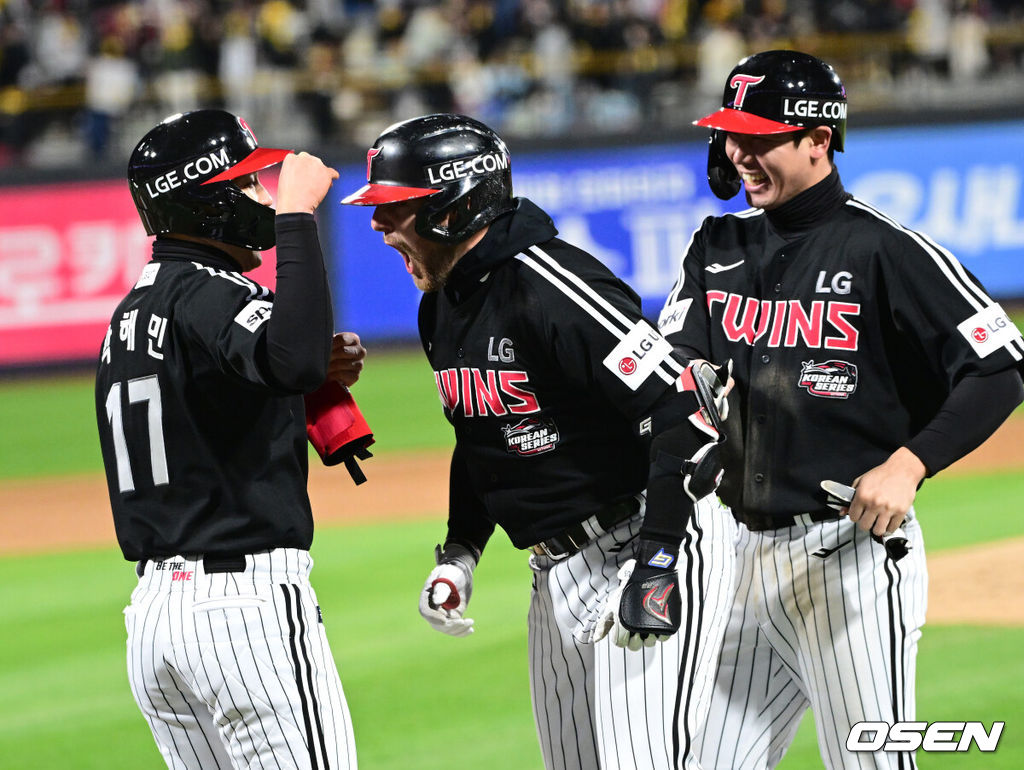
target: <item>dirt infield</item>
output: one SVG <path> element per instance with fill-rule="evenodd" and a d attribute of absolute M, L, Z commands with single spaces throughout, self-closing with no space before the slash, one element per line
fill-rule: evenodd
<path fill-rule="evenodd" d="M 318 525 L 434 517 L 443 522 L 447 505 L 448 451 L 381 454 L 362 464 L 370 481 L 356 488 L 343 467 L 326 468 L 316 463 L 310 469 L 310 493 Z M 115 542 L 104 479 L 98 474 L 0 483 L 0 555 L 108 545 Z M 929 557 L 930 586 L 928 620 L 933 623 L 965 623 L 1024 626 L 1024 570 L 1019 569 L 1024 557 L 1024 537 L 995 544 L 945 551 Z M 981 447 L 945 471 L 944 475 L 982 470 L 1024 469 L 1024 416 L 1010 420 Z"/>

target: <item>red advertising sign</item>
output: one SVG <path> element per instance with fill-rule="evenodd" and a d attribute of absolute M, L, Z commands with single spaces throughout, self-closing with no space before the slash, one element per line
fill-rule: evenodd
<path fill-rule="evenodd" d="M 152 238 L 144 232 L 125 182 L 111 181 L 0 188 L 0 367 L 92 359 L 98 355 L 111 314 L 122 297 L 132 288 L 150 255 Z M 274 286 L 273 251 L 264 253 L 264 265 L 249 276 L 264 285 Z"/>

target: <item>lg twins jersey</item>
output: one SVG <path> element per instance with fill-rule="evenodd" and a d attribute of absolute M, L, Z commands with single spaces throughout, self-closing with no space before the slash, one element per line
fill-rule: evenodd
<path fill-rule="evenodd" d="M 272 313 L 273 293 L 245 277 L 217 250 L 175 241 L 156 240 L 154 254 L 131 291 L 114 312 L 101 352 L 96 379 L 96 403 L 100 437 L 117 537 L 127 560 L 201 553 L 241 554 L 276 547 L 308 549 L 312 536 L 312 514 L 305 487 L 307 467 L 305 413 L 301 395 L 286 392 L 267 379 L 260 360 L 263 328 Z"/>
<path fill-rule="evenodd" d="M 671 387 L 684 367 L 668 343 L 641 314 L 639 298 L 595 258 L 557 239 L 548 217 L 529 201 L 521 200 L 514 214 L 495 220 L 484 239 L 461 260 L 443 291 L 425 295 L 420 308 L 420 331 L 446 417 L 455 429 L 457 448 L 453 459 L 451 520 L 477 520 L 481 540 L 487 541 L 486 520 L 504 527 L 516 547 L 526 547 L 562 530 L 610 504 L 643 491 L 649 467 L 642 420 L 650 406 Z"/>
<path fill-rule="evenodd" d="M 931 420 L 955 383 L 966 375 L 991 373 L 1021 364 L 1024 349 L 1021 334 L 978 282 L 950 253 L 924 236 L 903 227 L 861 200 L 844 196 L 813 227 L 793 232 L 779 232 L 764 212 L 756 209 L 706 220 L 694 234 L 684 258 L 680 277 L 659 318 L 660 331 L 688 354 L 720 363 L 732 358 L 740 397 L 729 398 L 736 413 L 726 422 L 726 473 L 719 494 L 734 510 L 769 516 L 821 510 L 825 504 L 818 482 L 832 478 L 846 483 L 883 461 Z"/>

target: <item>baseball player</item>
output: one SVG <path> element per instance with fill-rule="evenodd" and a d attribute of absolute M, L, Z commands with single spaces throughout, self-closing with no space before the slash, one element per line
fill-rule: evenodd
<path fill-rule="evenodd" d="M 328 375 L 349 385 L 357 379 L 365 352 L 355 334 L 334 337 L 331 299 L 313 213 L 338 174 L 311 155 L 261 147 L 243 120 L 217 109 L 172 116 L 147 133 L 130 155 L 128 184 L 148 234 L 156 234 L 152 257 L 114 313 L 101 349 L 96 378 L 96 406 L 100 439 L 117 537 L 125 558 L 137 562 L 138 584 L 125 611 L 128 673 L 132 691 L 169 769 L 247 768 L 356 768 L 356 756 L 349 712 L 309 578 L 313 520 L 306 489 L 307 455 L 303 394 L 316 390 Z M 277 242 L 276 294 L 243 276 Z M 277 212 L 256 172 L 281 162 Z"/>
<path fill-rule="evenodd" d="M 448 532 L 420 596 L 419 611 L 433 628 L 456 637 L 473 633 L 473 621 L 464 615 L 471 594 L 473 571 L 497 524 L 515 546 L 530 552 L 533 586 L 528 619 L 531 695 L 543 760 L 549 770 L 690 767 L 690 741 L 702 718 L 724 620 L 721 608 L 731 589 L 731 521 L 711 495 L 720 476 L 717 459 L 722 382 L 711 372 L 690 368 L 642 315 L 638 296 L 592 256 L 558 239 L 550 218 L 530 201 L 512 196 L 510 157 L 504 142 L 487 126 L 463 115 L 435 114 L 408 120 L 385 129 L 368 153 L 368 183 L 342 202 L 376 207 L 370 224 L 402 257 L 413 282 L 424 292 L 419 311 L 420 338 L 433 370 L 442 407 L 457 436 L 451 464 Z"/>
<path fill-rule="evenodd" d="M 844 191 L 832 154 L 845 149 L 846 93 L 835 70 L 817 58 L 795 51 L 767 51 L 741 60 L 726 80 L 722 108 L 696 122 L 711 129 L 707 177 L 714 194 L 728 200 L 743 188 L 750 210 L 706 219 L 689 242 L 679 277 L 660 315 L 661 332 L 690 357 L 734 362 L 735 385 L 723 451 L 725 476 L 719 492 L 738 522 L 736 595 L 726 631 L 708 720 L 695 745 L 703 768 L 770 768 L 780 762 L 808 705 L 813 709 L 822 759 L 828 768 L 913 768 L 913 753 L 857 753 L 846 748 L 852 726 L 862 721 L 895 722 L 914 719 L 914 666 L 926 605 L 927 582 L 923 536 L 912 505 L 921 483 L 984 441 L 1024 397 L 1021 375 L 1024 339 L 983 287 L 947 250 Z M 902 526 L 910 553 L 892 555 L 877 542 Z M 849 503 L 828 496 L 822 485 L 855 487 Z"/>

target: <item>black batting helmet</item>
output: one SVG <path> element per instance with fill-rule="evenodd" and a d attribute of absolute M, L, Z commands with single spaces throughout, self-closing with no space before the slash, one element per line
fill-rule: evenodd
<path fill-rule="evenodd" d="M 376 205 L 420 198 L 427 199 L 418 212 L 415 224 L 416 231 L 425 238 L 450 244 L 461 242 L 487 225 L 503 212 L 513 208 L 510 156 L 504 141 L 486 125 L 468 116 L 444 113 L 422 116 L 392 125 L 381 134 L 367 154 L 367 184 L 340 202 L 355 205 Z M 452 216 L 446 225 L 441 222 L 450 212 Z"/>
<path fill-rule="evenodd" d="M 232 180 L 281 162 L 290 150 L 257 147 L 256 137 L 243 119 L 221 110 L 209 109 L 171 115 L 146 134 L 134 149 L 129 161 L 127 177 L 133 199 L 148 235 L 175 233 L 212 239 L 254 250 L 265 250 L 275 245 L 274 209 L 249 198 Z"/>
<path fill-rule="evenodd" d="M 784 50 L 772 50 L 751 55 L 741 60 L 731 72 L 727 80 L 720 109 L 696 121 L 695 125 L 714 128 L 709 145 L 708 176 L 709 184 L 717 196 L 724 199 L 732 198 L 739 190 L 740 184 L 734 168 L 724 153 L 724 133 L 733 133 L 762 135 L 794 132 L 817 126 L 829 126 L 832 130 L 831 148 L 843 152 L 847 117 L 846 91 L 838 75 L 830 65 L 806 53 Z"/>

